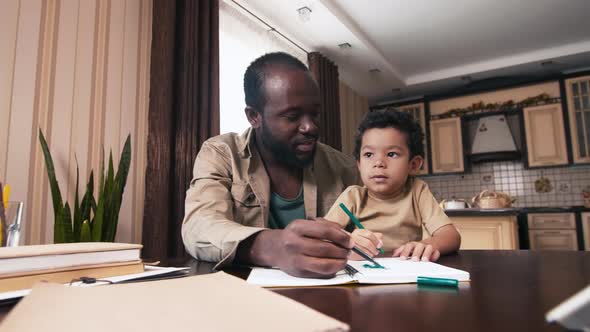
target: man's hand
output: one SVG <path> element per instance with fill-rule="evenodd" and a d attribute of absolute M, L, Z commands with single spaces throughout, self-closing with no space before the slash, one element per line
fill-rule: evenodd
<path fill-rule="evenodd" d="M 440 256 L 440 251 L 435 245 L 428 243 L 418 242 L 412 241 L 414 242 L 409 242 L 397 248 L 393 253 L 393 257 L 399 257 L 402 259 L 411 259 L 415 261 L 436 261 Z"/>
<path fill-rule="evenodd" d="M 343 231 L 338 224 L 319 218 L 314 221 L 308 220 L 293 220 L 284 230 L 264 230 L 242 242 L 238 248 L 237 259 L 241 262 L 246 262 L 264 266 L 275 266 L 292 275 L 300 277 L 327 278 L 333 277 L 335 273 L 345 268 L 350 251 L 354 244 L 350 235 Z"/>
<path fill-rule="evenodd" d="M 381 248 L 383 244 L 382 239 L 382 233 L 374 232 L 364 229 L 355 229 L 351 235 L 357 247 L 372 257 L 379 255 L 379 248 Z M 364 258 L 353 252 L 351 252 L 350 260 L 364 260 Z"/>

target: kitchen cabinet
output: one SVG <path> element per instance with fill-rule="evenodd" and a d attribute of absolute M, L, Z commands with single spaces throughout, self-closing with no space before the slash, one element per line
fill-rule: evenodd
<path fill-rule="evenodd" d="M 590 212 L 585 212 L 581 214 L 581 218 L 583 230 L 583 234 L 584 246 L 586 251 L 590 251 Z"/>
<path fill-rule="evenodd" d="M 519 249 L 517 218 L 515 215 L 508 215 L 504 216 L 454 216 L 450 218 L 461 235 L 461 244 L 460 249 L 499 249 L 512 250 Z"/>
<path fill-rule="evenodd" d="M 523 108 L 526 143 L 528 156 L 528 167 L 534 167 L 565 165 L 568 163 L 563 116 L 561 104 L 556 103 Z"/>
<path fill-rule="evenodd" d="M 575 217 L 575 213 L 529 213 L 527 216 L 529 239 L 531 249 L 550 250 L 578 250 L 578 246 L 576 230 Z"/>
<path fill-rule="evenodd" d="M 573 160 L 574 163 L 590 163 L 590 76 L 584 76 L 565 80 L 566 92 L 566 98 L 567 102 L 570 127 L 570 135 L 572 144 Z"/>
<path fill-rule="evenodd" d="M 461 118 L 456 117 L 433 120 L 430 121 L 431 148 L 432 174 L 455 173 L 465 172 L 464 156 L 462 136 L 462 125 Z"/>
<path fill-rule="evenodd" d="M 427 142 L 426 137 L 427 133 L 426 128 L 426 120 L 425 116 L 424 103 L 418 103 L 414 104 L 401 106 L 398 109 L 399 111 L 408 113 L 412 115 L 415 121 L 419 123 L 424 133 L 424 138 L 423 142 L 425 154 L 424 158 L 424 162 L 420 171 L 418 174 L 423 175 L 428 174 L 428 167 Z"/>

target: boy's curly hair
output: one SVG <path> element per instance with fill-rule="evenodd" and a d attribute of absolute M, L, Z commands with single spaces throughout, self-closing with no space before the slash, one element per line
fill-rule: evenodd
<path fill-rule="evenodd" d="M 408 147 L 410 152 L 410 159 L 416 156 L 420 156 L 424 157 L 424 149 L 423 140 L 424 136 L 423 131 L 419 124 L 415 121 L 412 116 L 408 113 L 398 111 L 382 110 L 376 110 L 368 113 L 359 125 L 355 139 L 355 145 L 354 154 L 357 161 L 360 159 L 360 153 L 363 135 L 367 130 L 375 128 L 394 128 L 405 134 L 406 134 Z"/>

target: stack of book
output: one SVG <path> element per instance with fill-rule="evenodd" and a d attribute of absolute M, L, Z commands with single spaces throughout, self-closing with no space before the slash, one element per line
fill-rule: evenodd
<path fill-rule="evenodd" d="M 0 248 L 0 292 L 31 288 L 34 283 L 41 281 L 67 283 L 86 277 L 97 279 L 121 275 L 140 273 L 144 271 L 144 267 L 140 257 L 141 245 L 137 244 L 94 242 L 90 243 L 74 243 L 39 245 Z"/>

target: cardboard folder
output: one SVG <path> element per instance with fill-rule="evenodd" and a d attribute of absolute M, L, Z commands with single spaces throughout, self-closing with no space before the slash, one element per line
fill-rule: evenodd
<path fill-rule="evenodd" d="M 70 287 L 53 284 L 38 284 L 9 314 L 0 326 L 0 332 L 27 332 L 31 331 L 60 332 L 84 331 L 88 332 L 169 331 L 318 331 L 348 331 L 348 325 L 316 311 L 288 298 L 264 289 L 222 272 L 178 279 L 85 288 Z"/>

